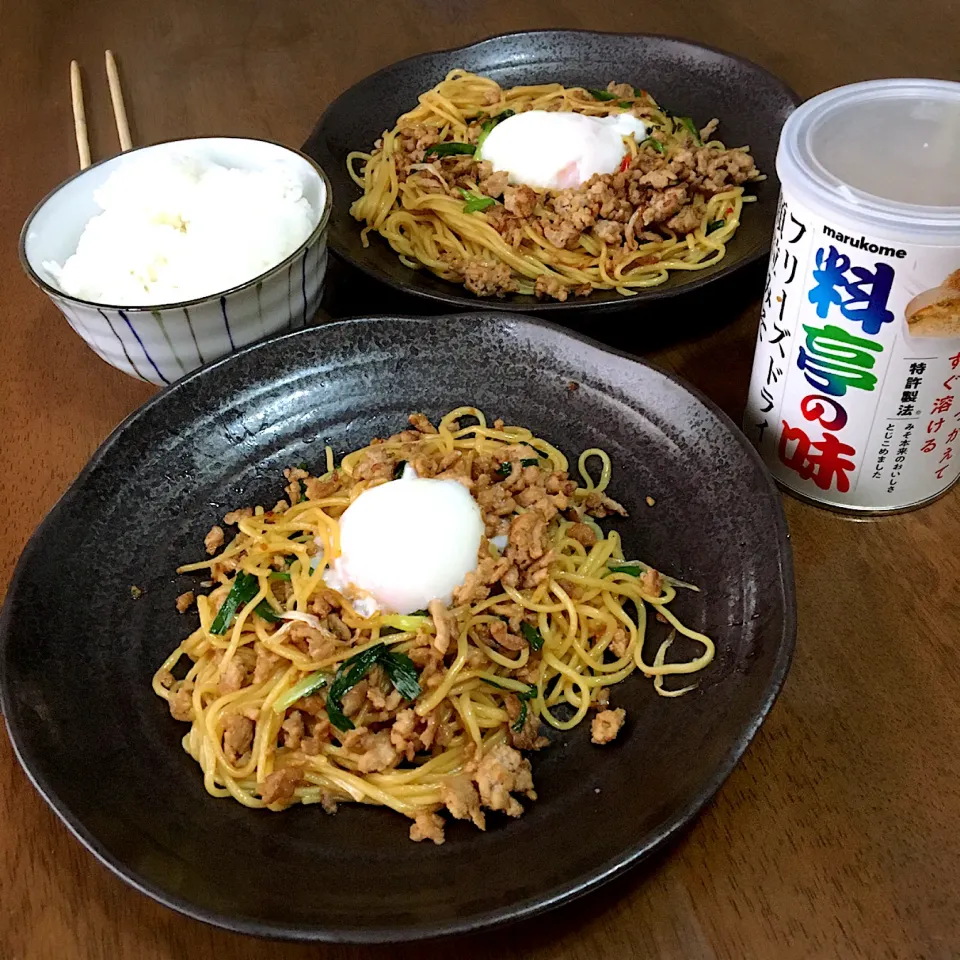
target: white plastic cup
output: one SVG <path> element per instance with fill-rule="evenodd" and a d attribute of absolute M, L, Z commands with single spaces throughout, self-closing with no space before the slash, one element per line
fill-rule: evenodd
<path fill-rule="evenodd" d="M 919 506 L 943 494 L 960 476 L 960 83 L 917 79 L 891 79 L 854 84 L 826 92 L 805 103 L 789 117 L 781 134 L 776 168 L 782 185 L 744 426 L 779 483 L 799 496 L 846 511 L 883 512 Z"/>

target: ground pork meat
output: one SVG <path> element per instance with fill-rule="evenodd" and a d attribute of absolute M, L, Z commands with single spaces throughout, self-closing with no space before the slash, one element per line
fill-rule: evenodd
<path fill-rule="evenodd" d="M 701 225 L 703 217 L 699 209 L 693 206 L 685 206 L 675 215 L 666 222 L 666 227 L 681 235 L 685 235 L 695 230 Z"/>
<path fill-rule="evenodd" d="M 213 525 L 205 537 L 204 543 L 205 548 L 208 555 L 213 555 L 221 548 L 224 542 L 224 531 L 219 525 Z"/>
<path fill-rule="evenodd" d="M 428 812 L 417 815 L 414 823 L 410 828 L 409 838 L 416 842 L 429 840 L 438 845 L 445 842 L 443 819 L 436 813 Z"/>
<path fill-rule="evenodd" d="M 535 296 L 539 299 L 552 298 L 562 302 L 567 300 L 572 288 L 558 278 L 549 274 L 540 274 L 536 280 L 534 290 Z M 593 289 L 588 286 L 588 290 Z"/>
<path fill-rule="evenodd" d="M 289 641 L 300 649 L 305 651 L 310 658 L 316 661 L 323 660 L 335 655 L 340 648 L 341 644 L 338 637 L 324 624 L 318 629 L 309 624 L 296 621 L 289 629 L 287 634 Z"/>
<path fill-rule="evenodd" d="M 284 470 L 284 475 L 289 482 L 286 490 L 290 504 L 294 505 L 300 501 L 301 497 L 301 488 L 300 481 L 306 479 L 309 475 L 308 471 L 299 467 L 292 467 Z"/>
<path fill-rule="evenodd" d="M 624 657 L 628 651 L 630 636 L 626 629 L 622 626 L 616 628 L 610 643 L 610 649 L 614 655 L 620 658 Z"/>
<path fill-rule="evenodd" d="M 617 736 L 625 721 L 626 711 L 622 708 L 602 710 L 594 717 L 591 726 L 591 741 L 595 744 L 601 745 L 613 741 Z"/>
<path fill-rule="evenodd" d="M 415 730 L 417 723 L 417 717 L 414 709 L 408 708 L 398 712 L 390 731 L 390 741 L 397 753 L 404 755 L 408 761 L 412 761 L 417 751 L 417 738 L 415 734 Z"/>
<path fill-rule="evenodd" d="M 311 601 L 308 608 L 313 614 L 322 619 L 326 617 L 333 611 L 339 608 L 341 603 L 341 598 L 335 591 L 327 589 L 321 589 Z"/>
<path fill-rule="evenodd" d="M 614 98 L 621 99 L 634 99 L 634 90 L 632 86 L 628 84 L 611 81 L 606 88 L 609 93 L 613 94 Z"/>
<path fill-rule="evenodd" d="M 433 620 L 436 631 L 434 646 L 441 654 L 445 654 L 449 646 L 451 638 L 451 627 L 446 608 L 440 599 L 431 600 L 428 606 L 429 613 Z"/>
<path fill-rule="evenodd" d="M 687 187 L 683 185 L 677 185 L 653 194 L 644 208 L 642 218 L 645 225 L 662 223 L 674 216 L 688 199 Z"/>
<path fill-rule="evenodd" d="M 649 186 L 657 190 L 664 190 L 672 184 L 677 179 L 676 174 L 667 168 L 658 168 L 641 175 L 636 181 L 639 184 Z"/>
<path fill-rule="evenodd" d="M 290 714 L 283 722 L 281 726 L 281 734 L 283 746 L 289 749 L 297 749 L 300 745 L 303 739 L 305 731 L 303 716 L 300 711 L 294 710 Z"/>
<path fill-rule="evenodd" d="M 654 597 L 659 597 L 662 592 L 662 578 L 660 574 L 657 570 L 651 568 L 645 571 L 640 578 L 640 583 L 648 594 Z"/>
<path fill-rule="evenodd" d="M 229 512 L 224 516 L 223 520 L 225 524 L 232 525 L 236 524 L 241 520 L 254 516 L 254 510 L 250 507 L 245 507 Z"/>
<path fill-rule="evenodd" d="M 366 735 L 362 743 L 363 751 L 358 760 L 358 768 L 360 773 L 380 772 L 395 766 L 399 758 L 391 740 L 391 731 L 383 730 L 376 733 Z"/>
<path fill-rule="evenodd" d="M 235 765 L 250 751 L 253 742 L 255 727 L 253 722 L 245 716 L 235 714 L 228 717 L 225 723 L 223 738 L 223 748 L 228 763 Z"/>
<path fill-rule="evenodd" d="M 462 820 L 471 820 L 481 831 L 486 829 L 485 816 L 481 808 L 479 793 L 473 782 L 461 774 L 449 777 L 440 784 L 440 801 L 455 819 Z"/>
<path fill-rule="evenodd" d="M 585 523 L 578 522 L 570 525 L 566 531 L 566 535 L 582 544 L 585 548 L 589 549 L 595 545 L 597 541 L 597 536 L 593 529 Z"/>
<path fill-rule="evenodd" d="M 477 766 L 474 777 L 478 787 L 482 805 L 492 810 L 501 810 L 515 818 L 522 814 L 523 808 L 517 799 L 511 795 L 515 792 L 524 794 L 531 799 L 536 799 L 533 783 L 530 764 L 517 749 L 501 742 L 484 754 Z"/>
<path fill-rule="evenodd" d="M 182 613 L 189 609 L 195 603 L 195 595 L 193 591 L 188 591 L 176 597 L 176 609 Z"/>
<path fill-rule="evenodd" d="M 583 501 L 585 510 L 591 517 L 602 518 L 613 514 L 617 514 L 624 517 L 628 516 L 626 509 L 619 503 L 603 493 L 594 492 L 589 494 Z"/>
<path fill-rule="evenodd" d="M 347 716 L 351 717 L 357 714 L 366 700 L 368 685 L 365 679 L 344 694 L 341 703 L 342 712 Z"/>
<path fill-rule="evenodd" d="M 545 239 L 559 249 L 572 249 L 579 239 L 582 230 L 577 228 L 570 220 L 559 218 L 540 220 Z"/>
<path fill-rule="evenodd" d="M 534 711 L 528 708 L 520 731 L 516 730 L 512 727 L 524 711 L 520 699 L 514 694 L 508 694 L 504 700 L 507 713 L 510 720 L 510 738 L 512 746 L 521 750 L 538 750 L 550 744 L 548 739 L 540 735 L 541 724 L 540 719 Z"/>
<path fill-rule="evenodd" d="M 501 621 L 494 621 L 489 624 L 489 633 L 494 642 L 503 649 L 511 651 L 519 651 L 523 649 L 528 645 L 525 639 L 508 631 L 507 624 Z"/>
<path fill-rule="evenodd" d="M 481 180 L 479 184 L 479 191 L 489 197 L 497 198 L 503 195 L 504 191 L 508 184 L 509 174 L 507 171 L 499 171 Z"/>
<path fill-rule="evenodd" d="M 190 721 L 193 719 L 192 692 L 182 687 L 169 698 L 168 704 L 171 716 L 175 719 L 181 721 Z"/>
<path fill-rule="evenodd" d="M 288 767 L 268 775 L 259 786 L 260 797 L 266 805 L 273 809 L 280 809 L 292 801 L 295 790 L 300 781 L 300 771 L 295 768 Z"/>
<path fill-rule="evenodd" d="M 524 219 L 509 213 L 507 209 L 498 205 L 484 212 L 489 225 L 495 229 L 508 244 L 515 247 L 519 246 L 524 237 Z"/>
<path fill-rule="evenodd" d="M 478 296 L 502 296 L 517 289 L 517 284 L 511 274 L 509 267 L 504 263 L 490 263 L 478 258 L 469 258 L 460 262 L 458 269 L 463 278 L 464 284 L 469 290 Z"/>
<path fill-rule="evenodd" d="M 525 185 L 509 186 L 503 191 L 504 206 L 508 212 L 522 218 L 526 218 L 532 215 L 537 203 L 537 194 L 533 189 Z"/>
<path fill-rule="evenodd" d="M 358 460 L 354 472 L 354 479 L 362 481 L 383 480 L 391 480 L 397 463 L 395 455 L 388 449 L 383 448 L 382 444 L 372 444 Z"/>
<path fill-rule="evenodd" d="M 438 433 L 437 429 L 423 413 L 417 412 L 412 414 L 408 417 L 408 421 L 413 428 L 423 435 L 434 435 Z"/>
<path fill-rule="evenodd" d="M 310 477 L 305 480 L 304 486 L 307 499 L 312 500 L 324 499 L 331 496 L 337 489 L 339 485 L 339 474 L 335 470 L 331 477 L 325 481 L 314 477 Z"/>
<path fill-rule="evenodd" d="M 600 201 L 588 191 L 579 188 L 571 188 L 558 191 L 548 203 L 559 217 L 573 225 L 578 233 L 593 226 L 596 222 L 601 205 Z"/>
<path fill-rule="evenodd" d="M 534 562 L 544 556 L 546 549 L 546 523 L 540 514 L 532 510 L 522 514 L 514 516 L 510 523 L 506 556 L 519 567 L 524 568 L 530 567 Z"/>
<path fill-rule="evenodd" d="M 247 667 L 237 654 L 230 661 L 221 674 L 218 685 L 219 693 L 226 694 L 240 690 L 244 684 L 247 674 Z"/>
<path fill-rule="evenodd" d="M 719 120 L 716 118 L 712 118 L 700 131 L 700 139 L 705 142 L 709 141 L 713 133 L 715 132 L 719 125 Z"/>
<path fill-rule="evenodd" d="M 476 569 L 467 574 L 463 584 L 454 590 L 453 597 L 454 606 L 458 606 L 469 603 L 475 603 L 485 599 L 489 596 L 491 586 L 509 575 L 511 568 L 511 562 L 505 557 L 495 559 L 488 555 L 481 558 Z M 481 553 L 486 550 L 486 542 L 481 544 Z"/>
<path fill-rule="evenodd" d="M 266 649 L 258 646 L 256 661 L 252 681 L 255 684 L 261 684 L 271 676 L 282 658 Z"/>
<path fill-rule="evenodd" d="M 621 243 L 623 234 L 623 225 L 613 220 L 600 220 L 593 226 L 593 233 L 598 239 L 607 244 L 616 245 Z"/>

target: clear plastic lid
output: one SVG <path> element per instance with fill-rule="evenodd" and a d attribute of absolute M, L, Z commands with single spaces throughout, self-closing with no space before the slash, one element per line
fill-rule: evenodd
<path fill-rule="evenodd" d="M 841 216 L 900 240 L 935 244 L 960 243 L 960 83 L 919 79 L 890 79 L 859 83 L 834 89 L 807 101 L 789 117 L 782 131 L 776 167 L 782 183 L 800 194 L 798 198 L 823 216 Z"/>

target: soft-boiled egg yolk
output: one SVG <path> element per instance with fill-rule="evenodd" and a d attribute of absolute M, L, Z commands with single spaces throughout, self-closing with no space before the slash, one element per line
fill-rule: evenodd
<path fill-rule="evenodd" d="M 340 517 L 340 552 L 324 580 L 353 600 L 357 612 L 370 617 L 375 611 L 371 603 L 356 602 L 369 598 L 382 610 L 405 615 L 427 607 L 432 600 L 439 599 L 449 606 L 453 591 L 477 565 L 484 525 L 479 507 L 467 489 L 456 480 L 418 478 L 409 465 L 401 478 L 363 491 Z"/>
<path fill-rule="evenodd" d="M 615 173 L 627 151 L 623 138 L 632 134 L 639 145 L 648 135 L 648 128 L 642 121 L 627 113 L 600 118 L 569 112 L 556 112 L 532 110 L 517 114 L 502 121 L 491 130 L 481 148 L 482 159 L 490 162 L 495 172 L 508 171 L 510 183 L 527 185 L 539 189 L 560 189 L 580 186 L 595 174 Z"/>

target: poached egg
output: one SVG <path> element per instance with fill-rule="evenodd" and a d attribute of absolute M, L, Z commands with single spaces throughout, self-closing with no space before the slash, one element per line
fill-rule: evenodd
<path fill-rule="evenodd" d="M 407 615 L 427 607 L 432 600 L 440 599 L 449 607 L 453 592 L 476 567 L 484 526 L 480 509 L 468 490 L 456 480 L 419 478 L 408 463 L 401 478 L 363 491 L 340 517 L 340 553 L 324 574 L 324 581 L 351 601 L 357 613 L 368 618 L 380 610 Z"/>
<path fill-rule="evenodd" d="M 645 123 L 628 113 L 604 117 L 592 117 L 572 112 L 558 112 L 531 110 L 508 117 L 490 130 L 481 148 L 482 159 L 490 162 L 495 172 L 508 171 L 510 184 L 522 184 L 538 189 L 575 188 L 597 174 L 615 173 L 627 152 L 623 137 L 633 135 L 638 145 L 648 137 L 649 129 Z"/>

